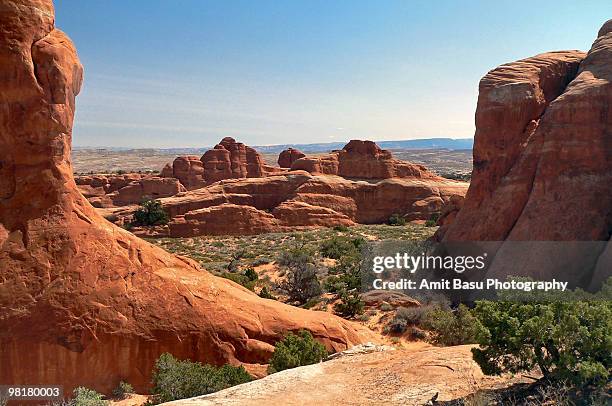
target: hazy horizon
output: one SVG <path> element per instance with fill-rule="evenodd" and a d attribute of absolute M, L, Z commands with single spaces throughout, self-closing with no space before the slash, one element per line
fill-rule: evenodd
<path fill-rule="evenodd" d="M 180 3 L 136 0 L 129 2 L 88 2 L 65 0 L 56 3 L 56 25 L 74 40 L 85 69 L 84 88 L 78 98 L 73 140 L 75 146 L 143 148 L 198 148 L 215 144 L 227 135 L 251 145 L 299 144 L 337 142 L 350 139 L 399 140 L 446 137 L 459 139 L 473 137 L 478 82 L 485 73 L 501 64 L 544 52 L 565 49 L 588 49 L 610 10 L 608 0 L 575 3 L 510 1 L 443 2 L 367 1 L 206 1 L 186 0 Z"/>

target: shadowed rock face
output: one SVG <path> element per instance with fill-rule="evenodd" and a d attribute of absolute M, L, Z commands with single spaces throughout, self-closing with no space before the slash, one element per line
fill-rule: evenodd
<path fill-rule="evenodd" d="M 601 30 L 588 54 L 576 51 L 552 52 L 504 65 L 490 72 L 482 79 L 476 115 L 476 128 L 474 152 L 474 174 L 463 207 L 452 224 L 440 230 L 437 236 L 445 241 L 608 241 L 612 230 L 612 117 L 609 107 L 612 102 L 612 35 L 609 20 Z M 505 267 L 511 254 L 517 256 L 513 263 L 524 265 L 515 269 L 513 275 L 537 275 L 542 278 L 571 279 L 574 285 L 586 285 L 598 279 L 595 262 L 585 263 L 585 258 L 570 252 L 559 252 L 568 263 L 581 267 L 578 275 L 569 270 L 563 271 L 535 260 L 538 255 L 537 249 L 517 252 L 504 243 L 492 266 L 492 273 L 502 275 L 508 271 Z"/>
<path fill-rule="evenodd" d="M 80 384 L 108 393 L 120 380 L 130 381 L 139 392 L 147 389 L 154 360 L 165 350 L 179 357 L 219 364 L 261 363 L 267 360 L 273 349 L 272 344 L 290 330 L 307 329 L 330 348 L 341 350 L 369 338 L 367 332 L 349 322 L 325 313 L 306 311 L 261 298 L 230 281 L 214 277 L 201 269 L 192 261 L 172 255 L 141 240 L 102 219 L 77 190 L 70 163 L 71 135 L 76 95 L 81 87 L 82 69 L 72 43 L 64 34 L 54 28 L 54 11 L 50 0 L 4 0 L 0 9 L 0 238 L 0 383 L 9 384 L 62 382 L 67 393 Z"/>

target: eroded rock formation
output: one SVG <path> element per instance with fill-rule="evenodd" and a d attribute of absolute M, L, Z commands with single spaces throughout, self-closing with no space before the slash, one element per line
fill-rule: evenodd
<path fill-rule="evenodd" d="M 282 151 L 279 155 L 277 163 L 282 168 L 290 168 L 295 161 L 306 156 L 303 152 L 293 148 L 289 148 Z"/>
<path fill-rule="evenodd" d="M 123 175 L 95 175 L 77 176 L 75 179 L 78 189 L 83 195 L 94 207 L 103 208 L 136 204 L 141 202 L 145 199 L 155 199 L 172 196 L 187 190 L 178 179 L 161 177 L 131 173 Z"/>
<path fill-rule="evenodd" d="M 312 174 L 338 175 L 346 178 L 365 179 L 377 179 L 400 178 L 432 178 L 436 177 L 423 166 L 400 160 L 394 159 L 390 151 L 380 149 L 373 141 L 351 140 L 343 149 L 319 156 L 305 157 L 294 161 L 290 170 L 304 170 Z"/>
<path fill-rule="evenodd" d="M 204 175 L 206 182 L 210 184 L 223 179 L 244 178 L 262 177 L 275 172 L 280 172 L 279 168 L 274 168 L 265 164 L 260 154 L 254 149 L 242 143 L 236 141 L 230 137 L 226 137 L 212 149 L 207 151 L 201 158 L 204 168 Z"/>
<path fill-rule="evenodd" d="M 544 279 L 556 278 L 569 281 L 571 286 L 585 286 L 602 283 L 604 267 L 609 277 L 612 261 L 601 263 L 607 257 L 593 251 L 590 256 L 565 244 L 557 244 L 556 261 L 542 261 L 541 246 L 515 245 L 511 241 L 609 241 L 612 228 L 612 115 L 609 108 L 612 102 L 612 22 L 608 21 L 603 27 L 588 54 L 577 51 L 552 52 L 500 66 L 490 72 L 481 80 L 477 111 L 472 182 L 463 205 L 452 224 L 442 228 L 437 237 L 445 241 L 507 241 L 500 248 L 490 269 L 492 276 L 529 275 Z"/>
<path fill-rule="evenodd" d="M 189 260 L 172 255 L 145 242 L 104 220 L 77 190 L 70 163 L 71 137 L 76 95 L 81 87 L 82 69 L 71 41 L 54 26 L 54 10 L 50 0 L 4 0 L 0 9 L 0 169 L 0 377 L 2 384 L 35 384 L 62 383 L 67 394 L 76 386 L 85 386 L 108 393 L 121 379 L 130 382 L 138 392 L 148 389 L 153 362 L 163 352 L 168 351 L 179 357 L 217 364 L 262 363 L 271 355 L 274 342 L 289 330 L 307 329 L 330 348 L 341 350 L 361 341 L 369 333 L 350 323 L 326 313 L 307 311 L 262 298 L 228 280 L 214 277 Z"/>
<path fill-rule="evenodd" d="M 460 199 L 466 191 L 469 184 L 436 177 L 430 179 L 400 178 L 387 179 L 376 182 L 356 181 L 334 176 L 315 176 L 303 171 L 294 171 L 289 173 L 261 178 L 226 180 L 204 188 L 161 200 L 164 207 L 172 218 L 169 227 L 169 235 L 175 237 L 223 234 L 252 234 L 295 230 L 309 227 L 384 223 L 395 213 L 402 215 L 408 220 L 427 220 L 441 211 L 444 205 L 453 199 Z"/>

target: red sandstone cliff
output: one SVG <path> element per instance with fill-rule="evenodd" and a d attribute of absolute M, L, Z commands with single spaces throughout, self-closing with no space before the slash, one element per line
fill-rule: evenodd
<path fill-rule="evenodd" d="M 0 152 L 0 349 L 0 381 L 4 384 L 24 384 L 62 383 L 67 392 L 79 384 L 108 393 L 120 380 L 127 380 L 142 392 L 150 383 L 150 373 L 154 360 L 163 352 L 168 351 L 179 357 L 213 363 L 261 363 L 267 360 L 273 349 L 272 344 L 288 330 L 307 329 L 330 348 L 343 349 L 362 340 L 367 332 L 341 319 L 325 313 L 307 311 L 264 299 L 227 280 L 213 277 L 189 260 L 172 255 L 141 240 L 104 220 L 77 190 L 70 163 L 71 137 L 76 95 L 81 87 L 82 69 L 71 41 L 54 26 L 54 10 L 50 0 L 4 0 L 0 9 Z"/>
<path fill-rule="evenodd" d="M 612 22 L 608 21 L 602 28 L 588 55 L 578 51 L 551 52 L 500 66 L 487 74 L 481 81 L 476 117 L 476 129 L 474 151 L 474 170 L 471 184 L 464 203 L 453 222 L 441 228 L 437 236 L 444 241 L 507 241 L 500 248 L 490 269 L 492 276 L 531 275 L 539 278 L 569 280 L 571 285 L 599 285 L 612 268 L 611 256 L 601 252 L 592 252 L 590 257 L 579 250 L 570 249 L 570 244 L 559 244 L 553 261 L 543 261 L 540 245 L 515 247 L 510 241 L 609 241 L 612 228 L 612 118 L 609 107 L 612 103 Z"/>

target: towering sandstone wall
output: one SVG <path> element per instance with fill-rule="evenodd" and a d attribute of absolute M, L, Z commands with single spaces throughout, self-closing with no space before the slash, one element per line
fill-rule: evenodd
<path fill-rule="evenodd" d="M 341 350 L 368 338 L 367 333 L 349 322 L 325 313 L 306 311 L 261 298 L 228 280 L 213 277 L 190 260 L 172 255 L 141 240 L 102 219 L 77 190 L 70 163 L 71 137 L 76 95 L 80 89 L 83 71 L 72 43 L 61 31 L 54 29 L 54 10 L 50 0 L 3 0 L 0 5 L 0 363 L 0 381 L 4 384 L 25 384 L 62 383 L 66 392 L 80 384 L 108 393 L 121 380 L 130 381 L 139 392 L 147 389 L 154 360 L 165 350 L 179 357 L 213 363 L 264 363 L 271 354 L 274 342 L 289 330 L 307 329 L 330 348 Z"/>
<path fill-rule="evenodd" d="M 612 268 L 612 248 L 602 243 L 600 251 L 587 258 L 582 251 L 569 249 L 569 244 L 558 244 L 558 263 L 542 263 L 541 245 L 514 245 L 509 241 L 609 241 L 612 230 L 612 99 L 612 20 L 604 24 L 588 55 L 578 51 L 552 52 L 500 66 L 487 74 L 481 81 L 476 117 L 473 178 L 463 206 L 452 223 L 441 227 L 437 236 L 444 241 L 506 241 L 498 252 L 491 268 L 492 275 L 530 275 L 548 279 L 554 277 L 564 280 L 571 280 L 573 285 L 594 286 L 599 284 Z"/>

